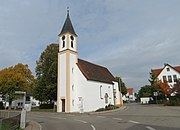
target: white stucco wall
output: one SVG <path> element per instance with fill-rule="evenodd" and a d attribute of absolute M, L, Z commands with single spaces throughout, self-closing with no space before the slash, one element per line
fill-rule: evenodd
<path fill-rule="evenodd" d="M 70 54 L 70 62 L 71 60 L 70 65 L 70 111 L 75 110 L 77 109 L 75 105 L 76 92 L 75 91 L 75 82 L 76 78 L 75 80 L 76 75 L 76 71 L 74 70 L 77 68 L 75 68 L 77 60 L 77 58 L 75 54 Z"/>
<path fill-rule="evenodd" d="M 61 97 L 66 97 L 66 54 L 64 53 L 65 54 L 61 54 L 60 57 L 60 93 Z"/>
<path fill-rule="evenodd" d="M 72 93 L 71 91 L 71 100 L 74 100 L 74 106 L 71 106 L 71 112 L 80 112 L 82 108 L 83 109 L 82 112 L 94 111 L 100 108 L 104 108 L 106 105 L 110 104 L 114 104 L 113 89 L 113 87 L 117 90 L 116 95 L 116 101 L 119 102 L 119 96 L 118 85 L 115 81 L 115 85 L 104 83 L 93 81 L 89 81 L 87 80 L 79 69 L 77 65 L 76 64 L 74 71 L 74 89 Z M 108 95 L 108 103 L 105 103 L 105 93 L 109 94 Z"/>

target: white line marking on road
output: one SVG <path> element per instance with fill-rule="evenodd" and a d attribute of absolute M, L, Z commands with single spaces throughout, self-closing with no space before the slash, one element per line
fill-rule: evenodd
<path fill-rule="evenodd" d="M 70 115 L 66 115 L 70 117 L 76 116 L 74 115 L 68 114 Z"/>
<path fill-rule="evenodd" d="M 122 120 L 124 119 L 118 118 L 113 118 L 111 119 L 118 120 Z"/>
<path fill-rule="evenodd" d="M 68 118 L 56 117 L 51 117 L 49 118 L 58 119 L 64 119 L 64 120 Z"/>
<path fill-rule="evenodd" d="M 105 118 L 107 117 L 101 116 L 97 116 L 96 117 L 101 118 Z"/>
<path fill-rule="evenodd" d="M 157 130 L 149 126 L 146 126 L 147 129 L 152 130 Z"/>
<path fill-rule="evenodd" d="M 92 129 L 95 130 L 97 129 L 91 124 Z"/>
<path fill-rule="evenodd" d="M 87 122 L 82 120 L 75 119 L 73 120 L 77 121 L 84 123 L 88 123 Z"/>
<path fill-rule="evenodd" d="M 131 120 L 129 120 L 129 122 L 137 124 L 141 123 L 136 121 Z"/>

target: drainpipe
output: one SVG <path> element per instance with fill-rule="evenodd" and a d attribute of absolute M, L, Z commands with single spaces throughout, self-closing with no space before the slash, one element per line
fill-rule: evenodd
<path fill-rule="evenodd" d="M 116 104 L 115 103 L 115 94 L 114 83 L 113 84 L 113 96 L 114 104 L 114 109 Z"/>
<path fill-rule="evenodd" d="M 117 80 L 119 80 L 118 83 L 120 90 L 120 106 L 123 106 L 122 93 L 121 86 L 122 88 L 122 86 L 120 82 L 120 78 Z"/>

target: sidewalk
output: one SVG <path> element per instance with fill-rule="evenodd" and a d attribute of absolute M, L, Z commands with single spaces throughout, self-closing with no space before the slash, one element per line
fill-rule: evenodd
<path fill-rule="evenodd" d="M 36 122 L 32 121 L 28 121 L 30 122 L 27 122 L 27 126 L 26 126 L 25 130 L 42 130 L 42 129 L 41 125 Z"/>

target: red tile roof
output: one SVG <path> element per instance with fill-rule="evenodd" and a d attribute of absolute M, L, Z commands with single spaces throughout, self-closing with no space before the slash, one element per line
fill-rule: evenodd
<path fill-rule="evenodd" d="M 96 81 L 101 82 L 112 84 L 114 83 L 111 81 L 115 81 L 115 78 L 114 77 L 107 68 L 101 66 L 85 61 L 81 59 L 78 59 L 78 63 L 77 64 L 80 70 L 86 78 L 88 80 Z"/>
<path fill-rule="evenodd" d="M 179 72 L 180 72 L 180 66 L 175 66 L 177 67 L 173 67 Z"/>
<path fill-rule="evenodd" d="M 129 95 L 133 95 L 133 88 L 127 88 L 127 90 L 129 94 Z"/>
<path fill-rule="evenodd" d="M 153 69 L 152 71 L 157 77 L 165 67 L 166 66 L 168 66 L 172 68 L 178 72 L 180 73 L 180 66 L 178 66 L 172 67 L 171 65 L 167 64 L 166 65 L 165 63 L 164 68 L 157 69 Z"/>
<path fill-rule="evenodd" d="M 155 69 L 151 71 L 153 72 L 152 73 L 156 75 L 157 76 L 160 74 L 163 69 Z"/>

